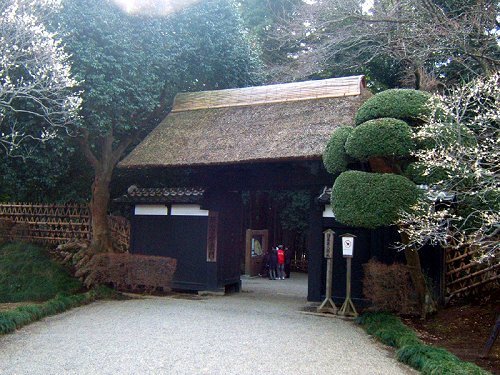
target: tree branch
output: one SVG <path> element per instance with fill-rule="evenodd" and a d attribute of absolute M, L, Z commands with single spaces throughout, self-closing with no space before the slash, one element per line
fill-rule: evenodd
<path fill-rule="evenodd" d="M 89 137 L 89 131 L 86 129 L 81 129 L 80 131 L 81 135 L 78 139 L 79 141 L 80 147 L 86 158 L 90 163 L 94 169 L 95 170 L 99 169 L 100 164 L 99 160 L 96 157 L 92 151 L 90 146 Z"/>
<path fill-rule="evenodd" d="M 133 134 L 128 136 L 120 140 L 119 144 L 118 145 L 113 152 L 112 157 L 112 161 L 113 165 L 116 165 L 119 161 L 123 155 L 125 151 L 132 143 L 136 141 L 138 136 L 136 132 Z"/>

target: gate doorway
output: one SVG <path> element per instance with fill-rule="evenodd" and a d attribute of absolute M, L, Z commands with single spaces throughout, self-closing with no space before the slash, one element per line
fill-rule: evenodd
<path fill-rule="evenodd" d="M 264 257 L 267 252 L 269 248 L 269 234 L 268 230 L 258 230 L 246 229 L 245 254 L 245 275 L 250 276 L 256 276 L 260 274 L 263 267 Z"/>

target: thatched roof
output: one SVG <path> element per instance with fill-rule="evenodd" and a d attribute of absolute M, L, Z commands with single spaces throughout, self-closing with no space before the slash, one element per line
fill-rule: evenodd
<path fill-rule="evenodd" d="M 239 163 L 296 160 L 312 160 L 320 158 L 332 132 L 338 126 L 354 123 L 354 114 L 368 95 L 362 76 L 350 77 L 236 89 L 177 94 L 172 111 L 119 165 L 124 168 L 191 166 L 232 164 Z"/>

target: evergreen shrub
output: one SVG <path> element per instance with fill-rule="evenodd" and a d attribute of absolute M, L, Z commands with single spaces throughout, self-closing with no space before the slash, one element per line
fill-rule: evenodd
<path fill-rule="evenodd" d="M 429 114 L 429 110 L 426 105 L 431 95 L 422 91 L 407 89 L 391 89 L 379 93 L 367 100 L 359 109 L 356 116 L 356 124 L 358 125 L 372 119 L 388 117 L 395 118 L 406 121 L 411 125 L 418 123 L 421 118 Z"/>
<path fill-rule="evenodd" d="M 400 210 L 408 210 L 416 202 L 419 192 L 415 184 L 403 176 L 392 174 L 382 174 L 357 171 L 345 171 L 337 178 L 333 186 L 331 197 L 332 208 L 337 220 L 343 224 L 355 227 L 374 228 L 393 224 L 397 220 Z"/>
<path fill-rule="evenodd" d="M 348 155 L 359 160 L 364 160 L 374 156 L 403 158 L 408 157 L 415 147 L 412 137 L 412 130 L 410 126 L 403 121 L 393 118 L 380 118 L 367 121 L 356 127 L 349 136 L 345 145 L 345 149 Z"/>
<path fill-rule="evenodd" d="M 425 168 L 421 163 L 417 162 L 412 163 L 408 164 L 404 171 L 404 176 L 411 180 L 415 183 L 419 185 L 430 185 L 444 179 L 448 178 L 448 173 L 445 169 L 441 168 L 436 168 L 431 171 L 428 175 L 424 175 Z"/>
<path fill-rule="evenodd" d="M 340 173 L 346 170 L 347 166 L 352 160 L 346 153 L 345 146 L 346 141 L 354 128 L 350 126 L 343 126 L 334 130 L 323 154 L 323 162 L 326 169 L 329 173 L 334 174 Z"/>

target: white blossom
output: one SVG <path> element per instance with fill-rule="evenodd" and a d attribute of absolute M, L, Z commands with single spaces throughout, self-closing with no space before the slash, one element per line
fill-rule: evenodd
<path fill-rule="evenodd" d="M 75 120 L 81 103 L 80 94 L 74 90 L 78 83 L 71 75 L 71 69 L 69 58 L 56 34 L 47 30 L 43 20 L 62 5 L 60 0 L 4 0 L 0 5 L 0 125 L 2 132 L 0 144 L 8 154 L 14 154 L 25 140 L 30 139 L 45 141 L 54 137 L 58 128 L 66 129 Z M 42 129 L 30 129 L 27 124 L 17 123 L 13 114 L 22 112 L 30 114 L 40 119 Z"/>
<path fill-rule="evenodd" d="M 409 237 L 409 246 L 421 247 L 427 244 L 448 246 L 461 248 L 466 247 L 473 248 L 479 261 L 500 257 L 500 109 L 500 72 L 488 78 L 478 79 L 465 86 L 452 90 L 448 95 L 434 96 L 431 102 L 432 113 L 427 121 L 415 134 L 416 141 L 433 140 L 435 147 L 428 149 L 419 149 L 414 155 L 424 170 L 424 175 L 431 176 L 438 171 L 443 176 L 440 181 L 434 181 L 426 198 L 421 198 L 417 206 L 410 212 L 402 213 L 399 223 L 400 230 Z M 444 192 L 456 198 L 446 209 L 435 210 L 435 198 L 429 198 L 437 192 Z"/>

